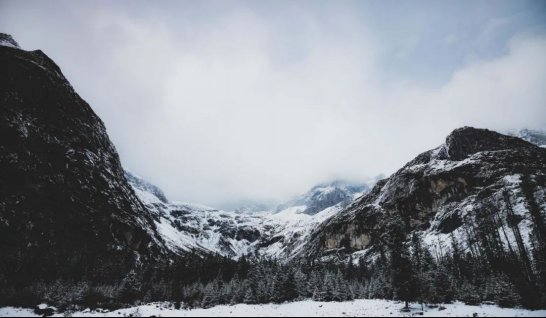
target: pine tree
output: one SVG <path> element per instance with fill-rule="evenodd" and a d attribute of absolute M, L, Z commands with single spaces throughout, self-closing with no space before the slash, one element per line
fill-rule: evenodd
<path fill-rule="evenodd" d="M 424 300 L 424 296 L 427 292 L 425 290 L 427 286 L 425 276 L 425 271 L 424 256 L 425 252 L 422 243 L 421 238 L 418 234 L 414 232 L 412 236 L 412 252 L 411 259 L 415 273 L 415 293 L 417 294 L 417 298 L 423 307 Z"/>
<path fill-rule="evenodd" d="M 499 307 L 512 308 L 520 304 L 521 300 L 520 297 L 516 291 L 514 285 L 509 281 L 508 277 L 501 277 L 496 277 L 496 285 L 495 302 Z"/>
<path fill-rule="evenodd" d="M 391 260 L 391 280 L 395 295 L 396 298 L 405 302 L 405 309 L 409 309 L 409 301 L 415 300 L 416 296 L 414 292 L 416 288 L 416 280 L 409 253 L 405 243 L 405 231 L 403 221 L 399 218 L 397 218 L 388 225 L 389 244 Z"/>
<path fill-rule="evenodd" d="M 313 295 L 309 292 L 308 283 L 308 277 L 299 267 L 294 274 L 294 280 L 295 286 L 297 293 L 300 298 L 307 298 L 309 297 Z"/>
<path fill-rule="evenodd" d="M 335 276 L 335 282 L 333 291 L 332 296 L 332 300 L 337 301 L 345 301 L 355 299 L 353 298 L 353 294 L 343 276 L 340 270 L 338 269 Z"/>
<path fill-rule="evenodd" d="M 350 281 L 351 280 L 355 278 L 356 274 L 355 265 L 354 267 L 354 262 L 352 254 L 349 256 L 345 273 L 345 278 Z"/>
<path fill-rule="evenodd" d="M 142 294 L 142 285 L 141 281 L 134 270 L 131 270 L 126 276 L 123 280 L 120 295 L 120 300 L 127 303 L 131 303 L 138 299 Z"/>
<path fill-rule="evenodd" d="M 296 290 L 296 287 L 294 283 L 293 276 L 289 270 L 285 270 L 287 271 L 280 272 L 276 275 L 273 295 L 272 300 L 276 303 L 280 303 L 291 300 L 297 298 L 298 294 Z"/>
<path fill-rule="evenodd" d="M 428 298 L 432 303 L 451 303 L 454 299 L 454 287 L 452 281 L 452 277 L 448 269 L 442 265 L 439 265 L 436 270 L 431 271 L 431 286 L 432 286 L 430 294 Z"/>
<path fill-rule="evenodd" d="M 258 299 L 257 299 L 255 290 L 249 285 L 247 285 L 245 289 L 246 290 L 245 293 L 244 298 L 243 300 L 245 304 L 256 304 L 258 303 Z"/>
<path fill-rule="evenodd" d="M 323 284 L 322 280 L 322 276 L 318 270 L 313 270 L 310 275 L 310 277 L 307 284 L 307 291 L 313 298 L 314 299 L 318 288 L 321 292 L 322 291 L 321 287 Z M 322 298 L 321 301 L 323 300 Z"/>
<path fill-rule="evenodd" d="M 175 306 L 175 309 L 179 309 L 181 308 L 182 294 L 182 290 L 180 285 L 180 281 L 176 275 L 177 278 L 173 280 L 171 288 L 171 293 L 172 291 L 171 297 L 171 301 L 173 301 Z"/>
<path fill-rule="evenodd" d="M 459 289 L 458 292 L 459 299 L 463 301 L 465 304 L 470 305 L 479 305 L 482 301 L 479 293 L 477 288 L 471 284 L 467 281 L 465 281 Z"/>
<path fill-rule="evenodd" d="M 325 272 L 324 283 L 322 289 L 323 300 L 328 302 L 333 300 L 334 298 L 334 292 L 336 288 L 336 283 L 335 276 L 329 271 Z"/>
<path fill-rule="evenodd" d="M 244 293 L 245 289 L 243 288 L 241 280 L 239 278 L 239 273 L 237 272 L 230 282 L 231 288 L 231 293 L 229 301 L 230 304 L 235 304 L 243 302 L 245 295 Z"/>
<path fill-rule="evenodd" d="M 314 301 L 318 301 L 320 302 L 325 301 L 326 296 L 325 295 L 322 289 L 318 285 L 314 290 L 312 298 Z"/>

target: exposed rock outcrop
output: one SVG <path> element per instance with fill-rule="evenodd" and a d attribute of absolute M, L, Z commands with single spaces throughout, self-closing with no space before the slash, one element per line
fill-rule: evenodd
<path fill-rule="evenodd" d="M 63 75 L 59 67 L 41 51 L 25 51 L 12 46 L 17 46 L 11 37 L 3 35 L 1 39 L 13 45 L 0 46 L 0 137 L 0 267 L 0 274 L 6 280 L 19 284 L 40 279 L 90 279 L 105 280 L 120 277 L 140 261 L 161 256 L 164 249 L 157 234 L 152 217 L 137 197 L 126 179 L 117 153 L 107 134 L 103 123 L 84 100 L 77 94 Z"/>
<path fill-rule="evenodd" d="M 349 253 L 365 250 L 381 243 L 381 236 L 385 230 L 385 226 L 394 216 L 404 219 L 408 234 L 414 231 L 437 238 L 443 238 L 451 232 L 463 238 L 462 224 L 475 224 L 478 213 L 497 213 L 504 222 L 514 213 L 520 218 L 521 232 L 538 234 L 543 227 L 546 213 L 546 150 L 518 138 L 507 136 L 487 130 L 466 127 L 456 130 L 447 137 L 444 145 L 420 155 L 389 178 L 378 182 L 372 191 L 326 222 L 317 229 L 308 245 L 306 255 L 323 255 L 333 252 Z"/>

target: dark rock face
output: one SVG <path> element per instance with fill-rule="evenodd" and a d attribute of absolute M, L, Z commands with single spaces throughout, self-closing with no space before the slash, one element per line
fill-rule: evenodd
<path fill-rule="evenodd" d="M 103 123 L 84 100 L 80 98 L 62 74 L 58 66 L 41 51 L 29 52 L 7 46 L 0 46 L 0 164 L 0 275 L 0 279 L 22 283 L 38 279 L 74 278 L 107 279 L 118 277 L 134 266 L 137 258 L 145 259 L 161 253 L 162 248 L 150 216 L 127 182 L 116 151 L 108 137 Z"/>
<path fill-rule="evenodd" d="M 385 230 L 384 226 L 394 217 L 401 217 L 405 222 L 408 234 L 414 231 L 436 234 L 457 233 L 463 224 L 474 224 L 478 215 L 485 213 L 498 213 L 500 219 L 507 220 L 509 209 L 514 209 L 517 216 L 523 219 L 532 221 L 521 223 L 522 230 L 527 232 L 538 231 L 543 227 L 546 214 L 546 150 L 517 138 L 506 136 L 491 131 L 466 127 L 456 130 L 448 136 L 444 145 L 420 155 L 389 178 L 378 182 L 371 192 L 355 202 L 346 209 L 320 226 L 315 232 L 308 246 L 308 254 L 324 254 L 333 251 L 349 252 L 364 250 L 377 244 L 381 244 L 380 237 Z"/>
<path fill-rule="evenodd" d="M 515 137 L 502 135 L 495 132 L 483 129 L 475 129 L 468 127 L 464 127 L 454 131 L 446 138 L 445 148 L 448 158 L 454 160 L 462 160 L 473 154 L 484 151 L 493 151 L 509 149 L 515 150 L 520 149 L 527 149 L 532 146 L 527 142 L 521 139 Z"/>

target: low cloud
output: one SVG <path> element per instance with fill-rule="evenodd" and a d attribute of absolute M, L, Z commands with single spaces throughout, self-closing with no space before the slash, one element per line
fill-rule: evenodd
<path fill-rule="evenodd" d="M 112 10 L 88 10 L 73 14 L 86 22 L 74 29 L 86 43 L 78 49 L 78 41 L 54 50 L 53 56 L 82 95 L 105 121 L 125 166 L 161 186 L 171 199 L 218 205 L 241 200 L 272 201 L 285 199 L 319 182 L 335 178 L 361 180 L 383 173 L 392 173 L 417 154 L 440 144 L 451 130 L 466 125 L 502 130 L 546 127 L 546 36 L 540 34 L 515 36 L 507 43 L 505 54 L 485 60 L 474 59 L 454 72 L 447 81 L 430 85 L 403 77 L 384 81 L 380 62 L 381 44 L 368 26 L 349 12 L 336 12 L 343 18 L 324 21 L 315 15 L 295 10 L 292 30 L 276 18 L 244 9 L 230 10 L 212 20 L 182 20 L 174 26 L 158 20 L 141 19 Z M 59 27 L 54 21 L 44 26 L 53 30 Z"/>

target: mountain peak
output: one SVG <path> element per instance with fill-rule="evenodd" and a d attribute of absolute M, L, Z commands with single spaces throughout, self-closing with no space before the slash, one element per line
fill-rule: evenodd
<path fill-rule="evenodd" d="M 305 193 L 290 201 L 280 205 L 277 207 L 277 211 L 281 211 L 287 208 L 297 206 L 305 206 L 305 214 L 313 215 L 329 207 L 342 203 L 348 204 L 357 196 L 368 191 L 370 187 L 368 183 L 359 183 L 340 180 L 334 180 L 334 181 L 322 183 L 315 186 Z"/>
<path fill-rule="evenodd" d="M 523 129 L 521 130 L 516 132 L 512 132 L 508 133 L 509 135 L 517 137 L 534 144 L 538 146 L 546 147 L 546 131 L 540 130 L 527 129 Z"/>
<path fill-rule="evenodd" d="M 491 151 L 511 149 L 517 148 L 515 149 L 534 147 L 533 145 L 519 138 L 508 136 L 489 130 L 470 127 L 463 127 L 455 130 L 447 136 L 445 144 L 446 151 L 449 158 L 455 160 L 462 160 L 473 154 L 484 151 Z"/>
<path fill-rule="evenodd" d="M 4 33 L 0 33 L 0 46 L 10 47 L 14 48 L 21 49 L 18 43 L 15 41 L 11 35 Z"/>

